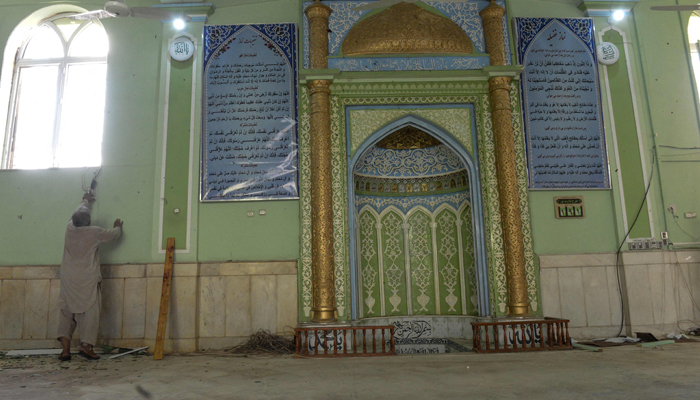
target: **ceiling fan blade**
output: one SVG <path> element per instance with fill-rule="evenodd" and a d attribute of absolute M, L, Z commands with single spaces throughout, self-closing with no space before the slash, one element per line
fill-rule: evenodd
<path fill-rule="evenodd" d="M 235 6 L 252 4 L 265 2 L 278 1 L 276 0 L 231 0 L 227 2 L 220 2 L 221 4 L 217 3 L 216 8 L 227 7 L 231 7 Z"/>
<path fill-rule="evenodd" d="M 384 8 L 403 2 L 414 2 L 419 0 L 379 0 L 379 1 L 369 4 L 363 6 L 359 6 L 352 9 L 354 11 L 362 11 L 380 8 Z"/>
<path fill-rule="evenodd" d="M 568 4 L 576 6 L 581 1 L 577 0 L 539 0 L 542 1 L 556 3 L 564 4 Z"/>
<path fill-rule="evenodd" d="M 370 4 L 356 7 L 351 10 L 356 11 L 362 11 L 375 9 L 380 8 L 385 8 L 402 2 L 413 3 L 422 0 L 380 0 Z M 474 0 L 430 0 L 432 1 L 442 3 L 451 3 L 470 2 Z M 546 1 L 571 3 L 573 1 L 578 1 L 576 0 L 544 0 Z"/>
<path fill-rule="evenodd" d="M 691 11 L 700 10 L 700 5 L 674 5 L 672 6 L 653 6 L 652 5 L 651 10 L 660 11 Z"/>
<path fill-rule="evenodd" d="M 144 18 L 157 20 L 164 21 L 171 21 L 179 18 L 187 22 L 191 21 L 191 17 L 187 15 L 160 9 L 148 7 L 131 7 L 131 16 L 137 18 Z"/>
<path fill-rule="evenodd" d="M 102 19 L 116 17 L 116 15 L 109 12 L 105 10 L 96 10 L 92 11 L 79 14 L 72 15 L 67 17 L 68 19 L 79 20 Z"/>

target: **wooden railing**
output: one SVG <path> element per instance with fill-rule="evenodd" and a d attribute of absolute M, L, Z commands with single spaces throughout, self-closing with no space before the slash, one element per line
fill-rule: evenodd
<path fill-rule="evenodd" d="M 395 326 L 364 326 L 362 327 L 334 327 L 330 328 L 314 327 L 301 327 L 295 329 L 296 345 L 296 357 L 359 357 L 396 355 L 394 333 Z"/>
<path fill-rule="evenodd" d="M 549 318 L 538 320 L 524 320 L 520 321 L 471 323 L 473 332 L 473 350 L 478 353 L 490 353 L 524 351 L 559 350 L 572 348 L 568 330 L 569 320 Z"/>

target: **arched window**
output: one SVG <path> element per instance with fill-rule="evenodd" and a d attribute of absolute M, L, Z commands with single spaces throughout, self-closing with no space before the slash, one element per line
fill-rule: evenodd
<path fill-rule="evenodd" d="M 689 45 L 691 53 L 691 59 L 695 81 L 700 93 L 700 16 L 696 14 L 692 14 L 689 21 L 688 30 Z"/>
<path fill-rule="evenodd" d="M 103 127 L 108 47 L 108 40 L 105 30 L 96 20 L 76 21 L 66 18 L 67 13 L 48 18 L 32 28 L 16 53 L 7 119 L 2 165 L 3 169 L 33 169 L 99 166 L 101 162 L 101 147 Z"/>

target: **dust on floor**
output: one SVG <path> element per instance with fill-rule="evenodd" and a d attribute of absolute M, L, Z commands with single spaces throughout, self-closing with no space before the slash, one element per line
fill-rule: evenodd
<path fill-rule="evenodd" d="M 74 355 L 72 361 L 61 363 L 54 357 L 0 358 L 0 399 L 335 399 L 371 399 L 375 398 L 412 399 L 516 398 L 561 399 L 589 398 L 644 399 L 698 398 L 700 391 L 700 346 L 693 344 L 675 344 L 649 349 L 634 346 L 605 349 L 602 353 L 576 350 L 513 354 L 482 354 L 467 353 L 346 359 L 296 359 L 290 356 L 262 357 L 233 357 L 214 354 L 172 355 L 156 362 L 149 356 L 126 356 L 120 359 L 89 361 Z"/>

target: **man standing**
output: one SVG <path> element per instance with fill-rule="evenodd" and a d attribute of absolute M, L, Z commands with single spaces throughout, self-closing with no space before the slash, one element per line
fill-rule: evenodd
<path fill-rule="evenodd" d="M 106 229 L 90 225 L 91 221 L 91 213 L 89 205 L 96 200 L 90 193 L 86 193 L 81 203 L 73 214 L 66 231 L 64 251 L 60 271 L 60 291 L 58 305 L 60 312 L 58 326 L 58 340 L 64 348 L 58 360 L 65 361 L 70 360 L 70 341 L 75 329 L 79 327 L 81 343 L 79 354 L 88 359 L 100 359 L 93 350 L 97 338 L 101 303 L 101 289 L 100 285 L 102 281 L 98 248 L 99 244 L 117 239 L 121 236 L 123 223 L 118 219 L 114 221 L 113 229 Z"/>

